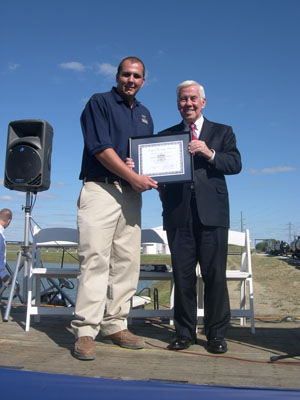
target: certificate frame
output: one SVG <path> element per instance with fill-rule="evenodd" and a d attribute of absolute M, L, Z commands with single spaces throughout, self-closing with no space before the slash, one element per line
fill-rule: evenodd
<path fill-rule="evenodd" d="M 191 139 L 191 135 L 189 131 L 181 131 L 183 132 L 169 133 L 147 136 L 137 136 L 129 138 L 129 155 L 133 160 L 135 165 L 134 170 L 136 173 L 150 176 L 160 184 L 181 183 L 193 181 L 193 158 L 191 154 L 188 150 L 188 145 Z"/>

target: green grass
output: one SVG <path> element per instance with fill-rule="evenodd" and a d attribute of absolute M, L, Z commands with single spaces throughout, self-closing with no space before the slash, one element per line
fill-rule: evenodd
<path fill-rule="evenodd" d="M 61 263 L 63 256 L 64 258 L 64 263 L 78 264 L 78 258 L 77 251 L 71 250 L 64 253 L 60 250 L 59 251 L 52 249 L 47 250 L 49 251 L 41 251 L 41 258 L 43 262 L 54 263 Z M 141 254 L 141 264 L 171 264 L 171 259 L 170 255 L 145 255 Z M 16 246 L 11 246 L 7 248 L 7 252 L 6 257 L 7 261 L 15 261 L 17 257 L 17 251 L 20 249 Z"/>
<path fill-rule="evenodd" d="M 148 255 L 142 254 L 141 257 L 141 264 L 166 264 L 171 265 L 171 256 L 169 255 Z"/>
<path fill-rule="evenodd" d="M 141 264 L 166 264 L 171 265 L 171 255 L 151 255 L 141 254 Z M 63 254 L 62 250 L 48 249 L 48 251 L 41 251 L 41 257 L 44 262 L 55 263 L 61 263 L 62 258 Z M 67 250 L 69 251 L 64 253 L 64 263 L 78 264 L 78 258 L 76 250 Z M 6 255 L 7 261 L 15 261 L 17 257 L 17 253 L 20 248 L 15 245 L 7 246 L 7 253 Z M 232 246 L 229 249 L 229 251 L 239 251 L 240 247 L 234 249 Z"/>
<path fill-rule="evenodd" d="M 148 305 L 146 305 L 146 308 L 153 309 L 154 307 L 154 290 L 157 289 L 158 291 L 158 300 L 159 308 L 163 309 L 165 308 L 169 308 L 170 302 L 170 282 L 168 281 L 158 281 L 154 282 L 151 288 L 151 303 Z"/>
<path fill-rule="evenodd" d="M 43 262 L 54 263 L 59 263 L 59 265 L 62 261 L 62 257 L 64 257 L 64 263 L 78 264 L 78 260 L 77 251 L 71 250 L 67 254 L 65 251 L 64 256 L 62 251 L 57 251 L 53 249 L 52 249 L 48 251 L 42 251 L 41 254 L 41 258 Z M 20 249 L 7 249 L 6 256 L 7 261 L 15 261 L 17 257 L 17 251 Z"/>

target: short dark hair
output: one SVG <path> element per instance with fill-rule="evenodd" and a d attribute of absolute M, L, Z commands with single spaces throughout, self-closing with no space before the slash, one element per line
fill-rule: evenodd
<path fill-rule="evenodd" d="M 3 222 L 7 222 L 12 219 L 12 213 L 10 209 L 7 209 L 5 208 L 0 211 L 0 220 L 5 221 Z"/>
<path fill-rule="evenodd" d="M 122 68 L 122 64 L 127 60 L 128 60 L 132 63 L 137 63 L 137 62 L 142 64 L 143 70 L 143 78 L 145 78 L 145 72 L 146 72 L 144 63 L 138 58 L 134 56 L 131 56 L 124 58 L 120 63 L 117 70 L 117 74 L 120 75 Z"/>

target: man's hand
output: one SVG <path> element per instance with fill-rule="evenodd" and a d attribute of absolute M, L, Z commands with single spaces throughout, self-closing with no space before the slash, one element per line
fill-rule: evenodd
<path fill-rule="evenodd" d="M 144 191 L 149 190 L 153 188 L 158 189 L 158 183 L 151 178 L 145 175 L 140 175 L 133 171 L 134 164 L 132 159 L 128 158 L 125 163 L 121 160 L 117 154 L 111 147 L 100 152 L 95 154 L 95 156 L 100 162 L 104 166 L 113 173 L 125 180 L 131 185 L 134 190 L 140 193 Z"/>
<path fill-rule="evenodd" d="M 133 189 L 138 192 L 142 192 L 147 190 L 151 190 L 153 188 L 157 189 L 158 185 L 156 181 L 149 177 L 145 175 L 140 175 L 136 174 L 133 179 L 131 179 L 129 183 L 130 183 Z M 131 169 L 135 168 L 135 164 L 132 158 L 126 158 L 125 164 Z"/>
<path fill-rule="evenodd" d="M 140 193 L 143 192 L 147 190 L 151 190 L 153 188 L 157 189 L 158 187 L 158 183 L 154 180 L 151 178 L 145 175 L 141 175 L 135 174 L 134 178 L 129 181 L 130 184 L 134 190 Z"/>
<path fill-rule="evenodd" d="M 209 159 L 213 157 L 213 151 L 209 149 L 204 141 L 200 140 L 192 140 L 189 144 L 188 149 L 194 156 L 196 153 L 200 153 L 199 154 L 207 159 Z"/>

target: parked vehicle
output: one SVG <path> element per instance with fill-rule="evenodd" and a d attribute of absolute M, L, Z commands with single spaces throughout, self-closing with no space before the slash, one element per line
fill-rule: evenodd
<path fill-rule="evenodd" d="M 292 241 L 290 245 L 290 253 L 293 258 L 299 258 L 300 260 L 300 236 L 298 236 L 298 238 Z"/>
<path fill-rule="evenodd" d="M 290 245 L 285 241 L 279 241 L 272 243 L 268 248 L 268 254 L 274 256 L 288 256 L 290 253 Z"/>

